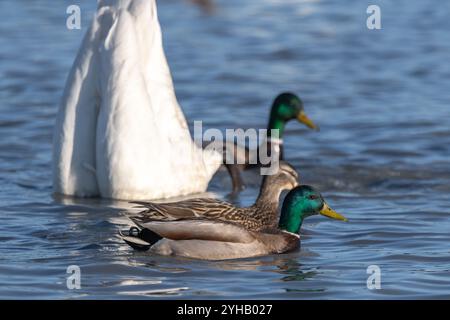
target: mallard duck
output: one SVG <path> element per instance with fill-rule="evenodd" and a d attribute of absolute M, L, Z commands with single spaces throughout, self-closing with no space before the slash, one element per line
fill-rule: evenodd
<path fill-rule="evenodd" d="M 183 113 L 176 99 L 172 78 L 165 56 L 155 0 L 142 1 L 126 0 L 100 0 L 95 17 L 84 39 L 67 81 L 56 121 L 53 145 L 53 186 L 56 193 L 85 197 L 94 196 L 127 200 L 150 200 L 178 196 L 205 191 L 210 180 L 222 163 L 221 153 L 204 150 L 196 145 L 192 139 Z"/>
<path fill-rule="evenodd" d="M 320 214 L 333 219 L 347 221 L 347 219 L 329 207 L 320 193 L 310 186 L 302 185 L 291 190 L 284 200 L 278 226 L 256 231 L 251 230 L 238 222 L 200 217 L 173 219 L 161 219 L 158 215 L 151 219 L 131 218 L 139 228 L 132 227 L 128 235 L 122 234 L 122 239 L 135 248 L 149 250 L 154 254 L 179 256 L 198 259 L 213 260 L 220 260 L 252 257 L 264 255 L 284 253 L 299 248 L 300 244 L 299 230 L 304 219 L 311 215 Z"/>
<path fill-rule="evenodd" d="M 290 190 L 298 185 L 299 176 L 293 167 L 286 162 L 281 161 L 275 174 L 264 177 L 257 200 L 251 207 L 237 207 L 227 202 L 218 199 L 210 198 L 196 198 L 177 202 L 167 203 L 135 202 L 130 202 L 146 209 L 133 219 L 142 223 L 146 223 L 155 219 L 160 220 L 173 220 L 204 217 L 203 218 L 219 220 L 238 223 L 249 230 L 256 231 L 267 228 L 276 227 L 278 216 L 279 198 L 281 193 L 285 190 Z"/>
<path fill-rule="evenodd" d="M 298 96 L 290 92 L 286 92 L 277 96 L 273 102 L 270 113 L 269 121 L 267 127 L 267 138 L 255 149 L 250 150 L 247 146 L 242 146 L 237 144 L 232 141 L 226 141 L 223 145 L 223 162 L 227 169 L 232 180 L 232 184 L 233 192 L 237 192 L 243 188 L 244 184 L 241 177 L 240 171 L 261 166 L 260 155 L 260 149 L 264 148 L 263 154 L 271 154 L 271 150 L 277 153 L 275 159 L 284 160 L 283 145 L 283 137 L 286 124 L 291 120 L 296 119 L 301 123 L 312 129 L 318 130 L 319 129 L 309 117 L 305 114 L 303 102 Z M 215 142 L 210 143 L 205 142 L 204 146 L 213 149 L 218 149 L 221 147 Z M 279 130 L 274 132 L 274 137 L 271 130 Z"/>

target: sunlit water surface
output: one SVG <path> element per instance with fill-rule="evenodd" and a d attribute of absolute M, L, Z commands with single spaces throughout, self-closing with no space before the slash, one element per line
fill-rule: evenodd
<path fill-rule="evenodd" d="M 302 228 L 302 251 L 289 254 L 223 262 L 209 262 L 154 256 L 133 251 L 117 237 L 117 231 L 130 223 L 122 212 L 128 203 L 97 199 L 85 200 L 53 197 L 51 182 L 51 144 L 54 119 L 66 77 L 95 7 L 95 1 L 3 0 L 0 4 L 0 235 L 0 298 L 275 298 L 279 299 L 340 298 L 369 299 L 390 298 L 450 298 L 450 89 L 450 22 L 448 15 L 450 3 L 444 2 L 434 5 L 420 1 L 376 1 L 382 7 L 382 30 L 370 31 L 366 27 L 368 1 L 283 0 L 216 0 L 217 8 L 209 14 L 183 0 L 159 1 L 159 11 L 168 58 L 172 69 L 178 97 L 190 124 L 195 120 L 203 120 L 205 127 L 226 128 L 262 128 L 266 125 L 269 107 L 274 96 L 281 91 L 292 90 L 304 99 L 307 112 L 321 127 L 321 132 L 311 132 L 294 123 L 289 123 L 285 138 L 287 159 L 300 170 L 303 182 L 317 186 L 331 205 L 351 219 L 348 224 L 317 217 L 307 219 Z M 244 206 L 254 201 L 259 185 L 257 171 L 245 174 L 250 186 L 238 197 L 230 200 Z M 65 26 L 67 5 L 80 4 L 83 12 L 82 31 L 68 31 Z M 66 286 L 66 267 L 77 264 L 82 270 L 81 290 L 68 290 Z M 222 169 L 212 182 L 209 191 L 226 198 L 231 183 Z M 369 290 L 366 285 L 368 265 L 378 265 L 382 270 L 380 290 Z"/>

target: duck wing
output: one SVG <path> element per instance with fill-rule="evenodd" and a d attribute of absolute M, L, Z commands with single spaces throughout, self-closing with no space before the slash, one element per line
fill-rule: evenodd
<path fill-rule="evenodd" d="M 147 229 L 157 234 L 163 238 L 174 240 L 199 240 L 216 241 L 232 243 L 250 243 L 256 240 L 256 234 L 239 225 L 226 222 L 203 219 L 185 219 L 169 221 L 160 221 L 156 220 L 144 221 L 138 217 L 132 217 L 131 220 L 139 227 L 143 229 Z"/>
<path fill-rule="evenodd" d="M 219 219 L 231 214 L 235 213 L 242 210 L 229 203 L 217 199 L 207 198 L 198 198 L 170 203 L 161 203 L 141 202 L 137 201 L 132 203 L 136 204 L 145 209 L 145 210 L 139 213 L 140 219 L 144 221 L 163 220 L 175 220 L 192 218 L 196 218 Z"/>

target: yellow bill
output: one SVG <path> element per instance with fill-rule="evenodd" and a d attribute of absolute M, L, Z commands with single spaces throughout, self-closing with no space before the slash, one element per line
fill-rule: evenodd
<path fill-rule="evenodd" d="M 338 213 L 328 206 L 328 204 L 324 203 L 324 205 L 320 212 L 319 212 L 320 214 L 330 218 L 333 219 L 344 221 L 348 222 L 348 219 Z"/>
<path fill-rule="evenodd" d="M 319 130 L 319 127 L 315 125 L 313 121 L 307 116 L 304 110 L 301 110 L 297 117 L 297 120 L 301 123 L 305 124 L 308 127 L 312 129 Z"/>

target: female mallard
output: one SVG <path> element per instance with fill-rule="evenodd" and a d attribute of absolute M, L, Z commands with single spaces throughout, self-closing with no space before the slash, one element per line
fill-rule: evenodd
<path fill-rule="evenodd" d="M 296 119 L 310 128 L 318 130 L 318 127 L 309 119 L 304 110 L 303 102 L 299 97 L 292 93 L 282 93 L 276 97 L 272 105 L 267 130 L 267 138 L 255 149 L 250 150 L 248 147 L 238 145 L 232 141 L 228 141 L 223 144 L 223 161 L 232 179 L 233 192 L 237 192 L 243 188 L 244 184 L 239 171 L 261 166 L 260 152 L 261 148 L 264 154 L 270 155 L 272 150 L 277 153 L 274 158 L 278 160 L 283 160 L 283 142 L 282 138 L 284 134 L 286 123 L 291 120 Z M 205 145 L 211 149 L 221 149 L 215 142 L 211 144 L 205 143 Z"/>
<path fill-rule="evenodd" d="M 218 199 L 208 198 L 196 198 L 178 202 L 168 203 L 132 202 L 140 205 L 147 209 L 139 213 L 137 219 L 143 223 L 155 220 L 174 220 L 194 218 L 204 218 L 238 223 L 249 230 L 256 231 L 276 226 L 278 219 L 279 198 L 282 191 L 286 190 L 290 190 L 298 185 L 298 174 L 292 166 L 282 160 L 279 164 L 278 170 L 275 174 L 264 177 L 258 198 L 252 206 L 241 208 Z"/>
<path fill-rule="evenodd" d="M 309 186 L 303 185 L 295 188 L 289 192 L 284 201 L 279 221 L 278 228 L 273 227 L 258 231 L 253 231 L 236 221 L 226 221 L 202 217 L 174 219 L 161 219 L 157 216 L 149 218 L 136 217 L 132 219 L 140 229 L 132 228 L 128 236 L 121 235 L 125 241 L 135 248 L 148 249 L 153 253 L 163 255 L 169 255 L 208 260 L 218 260 L 242 258 L 288 252 L 298 248 L 300 244 L 299 232 L 304 218 L 317 214 L 321 214 L 330 218 L 347 221 L 347 219 L 330 208 L 326 203 L 320 193 Z"/>

